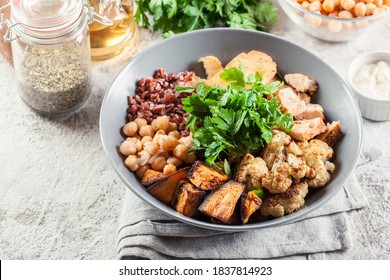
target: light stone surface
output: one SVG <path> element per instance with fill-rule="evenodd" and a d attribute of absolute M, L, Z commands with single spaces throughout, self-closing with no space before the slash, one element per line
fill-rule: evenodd
<path fill-rule="evenodd" d="M 0 259 L 116 259 L 118 216 L 120 212 L 125 187 L 112 169 L 104 154 L 100 141 L 98 118 L 103 97 L 115 77 L 131 57 L 149 45 L 161 40 L 159 34 L 152 34 L 145 30 L 141 30 L 140 46 L 135 50 L 130 50 L 118 58 L 108 61 L 94 64 L 93 75 L 93 93 L 85 107 L 68 118 L 50 119 L 40 117 L 23 104 L 17 93 L 13 69 L 0 57 L 0 244 Z M 334 259 L 390 259 L 390 253 L 390 122 L 372 122 L 364 119 L 364 140 L 363 151 L 355 173 L 371 206 L 359 211 L 353 211 L 348 214 L 350 223 L 351 234 L 354 244 L 348 251 L 330 253 L 324 257 Z M 345 79 L 349 63 L 359 54 L 370 51 L 390 51 L 390 17 L 381 25 L 366 36 L 347 43 L 328 43 L 313 38 L 300 31 L 281 10 L 279 22 L 270 31 L 302 46 L 318 55 L 326 61 Z"/>

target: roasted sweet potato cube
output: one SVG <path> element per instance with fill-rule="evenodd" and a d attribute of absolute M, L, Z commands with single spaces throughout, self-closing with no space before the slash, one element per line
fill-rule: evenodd
<path fill-rule="evenodd" d="M 217 188 L 208 195 L 205 200 L 198 209 L 204 214 L 219 220 L 225 223 L 229 223 L 230 219 L 234 212 L 237 202 L 239 199 L 245 188 L 245 184 L 232 180 L 231 180 Z"/>
<path fill-rule="evenodd" d="M 229 180 L 229 177 L 224 173 L 216 168 L 209 165 L 205 163 L 200 161 L 196 161 L 192 166 L 188 173 L 188 177 L 191 183 L 192 183 L 198 188 L 202 190 L 212 190 Z"/>
<path fill-rule="evenodd" d="M 241 220 L 244 225 L 248 222 L 250 216 L 255 212 L 260 209 L 262 203 L 262 199 L 257 196 L 254 192 L 250 191 L 250 192 L 241 194 L 241 199 L 240 210 Z"/>
<path fill-rule="evenodd" d="M 165 204 L 171 204 L 171 202 L 174 196 L 176 189 L 178 186 L 180 181 L 185 178 L 189 169 L 190 168 L 183 168 L 173 173 L 158 181 L 151 186 L 146 189 L 151 195 L 160 201 Z"/>
<path fill-rule="evenodd" d="M 152 185 L 158 181 L 166 177 L 167 177 L 167 175 L 162 173 L 163 172 L 156 171 L 152 169 L 147 169 L 142 178 L 141 182 L 143 186 L 148 187 Z"/>
<path fill-rule="evenodd" d="M 174 205 L 176 211 L 188 217 L 196 217 L 199 213 L 198 208 L 205 198 L 206 196 L 206 192 L 199 189 L 194 186 L 188 179 L 185 179 L 180 182 L 179 186 L 176 191 L 174 201 Z"/>

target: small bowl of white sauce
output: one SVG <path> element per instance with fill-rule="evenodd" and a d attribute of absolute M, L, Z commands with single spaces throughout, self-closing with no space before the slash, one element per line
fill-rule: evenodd
<path fill-rule="evenodd" d="M 362 116 L 368 119 L 378 121 L 385 121 L 390 120 L 390 53 L 384 52 L 373 52 L 364 54 L 356 58 L 351 64 L 348 75 L 348 81 L 351 89 L 354 93 L 361 111 Z"/>

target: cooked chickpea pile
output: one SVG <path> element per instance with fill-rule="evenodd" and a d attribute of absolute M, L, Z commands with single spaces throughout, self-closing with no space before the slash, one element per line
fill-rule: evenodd
<path fill-rule="evenodd" d="M 193 146 L 192 136 L 182 137 L 180 133 L 177 129 L 177 125 L 170 122 L 168 116 L 160 116 L 148 124 L 146 120 L 142 118 L 137 118 L 133 121 L 127 123 L 123 128 L 123 132 L 127 137 L 120 146 L 120 152 L 126 157 L 125 164 L 130 170 L 136 172 L 137 177 L 142 178 L 147 169 L 151 169 L 162 172 L 165 174 L 170 174 L 176 171 L 183 163 L 190 164 L 196 162 L 196 156 L 188 151 Z"/>
<path fill-rule="evenodd" d="M 331 17 L 342 18 L 354 18 L 367 16 L 374 15 L 384 12 L 390 9 L 390 0 L 293 0 L 298 3 L 303 7 L 313 12 L 320 13 Z"/>

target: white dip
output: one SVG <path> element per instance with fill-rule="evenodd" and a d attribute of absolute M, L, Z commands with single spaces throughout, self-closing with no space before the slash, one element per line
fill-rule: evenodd
<path fill-rule="evenodd" d="M 390 100 L 390 61 L 379 61 L 379 62 L 362 66 L 357 72 L 353 80 L 354 85 L 359 92 L 364 95 L 375 99 L 384 100 Z"/>

